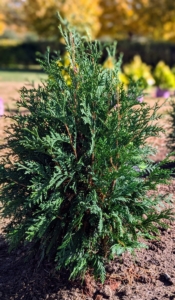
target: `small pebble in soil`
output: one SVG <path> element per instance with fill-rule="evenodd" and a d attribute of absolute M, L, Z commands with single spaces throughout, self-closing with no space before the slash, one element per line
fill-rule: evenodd
<path fill-rule="evenodd" d="M 102 295 L 97 295 L 95 299 L 96 300 L 102 300 L 103 299 Z"/>
<path fill-rule="evenodd" d="M 170 284 L 173 285 L 171 284 L 175 284 L 174 283 L 171 277 L 168 273 L 162 273 L 160 276 L 161 278 L 165 280 Z"/>
<path fill-rule="evenodd" d="M 109 297 L 109 298 L 113 296 L 113 292 L 110 287 L 109 285 L 105 285 L 102 292 L 104 295 L 105 296 Z"/>

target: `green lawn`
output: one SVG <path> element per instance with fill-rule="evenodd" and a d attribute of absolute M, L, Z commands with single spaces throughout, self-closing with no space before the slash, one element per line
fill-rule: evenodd
<path fill-rule="evenodd" d="M 47 75 L 41 72 L 36 72 L 18 71 L 0 71 L 0 82 L 30 82 L 35 81 L 33 82 L 38 82 L 42 79 L 46 79 L 47 77 Z"/>

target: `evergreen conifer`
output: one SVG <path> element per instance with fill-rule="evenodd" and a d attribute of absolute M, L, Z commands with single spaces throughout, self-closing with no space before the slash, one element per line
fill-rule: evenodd
<path fill-rule="evenodd" d="M 0 183 L 1 189 L 0 198 L 3 208 L 3 216 L 10 217 L 10 222 L 6 229 L 11 248 L 17 247 L 21 242 L 32 242 L 31 247 L 40 252 L 41 258 L 50 257 L 55 260 L 58 269 L 65 267 L 70 271 L 70 277 L 83 276 L 89 268 L 93 268 L 95 277 L 105 281 L 105 263 L 126 250 L 132 250 L 143 245 L 138 241 L 140 237 L 151 237 L 158 232 L 158 226 L 164 224 L 163 219 L 170 218 L 171 214 L 169 210 L 158 211 L 157 208 L 163 199 L 160 195 L 148 195 L 148 190 L 155 190 L 158 183 L 167 183 L 169 176 L 169 172 L 161 169 L 159 164 L 154 165 L 148 157 L 155 151 L 145 143 L 149 136 L 157 136 L 162 129 L 154 121 L 160 118 L 157 114 L 158 104 L 152 109 L 143 101 L 139 101 L 141 92 L 137 84 L 131 82 L 126 92 L 118 78 L 121 62 L 120 58 L 111 69 L 105 69 L 99 64 L 104 48 L 99 42 L 88 42 L 78 35 L 74 30 L 61 31 L 65 40 L 67 52 L 71 63 L 65 66 L 58 53 L 55 57 L 50 58 L 49 51 L 41 62 L 43 69 L 48 75 L 48 79 L 36 87 L 23 87 L 20 92 L 19 113 L 11 117 L 12 124 L 8 129 L 8 137 L 5 144 L 0 149 L 8 148 L 8 154 L 1 158 L 0 171 Z M 107 48 L 108 56 L 116 57 L 116 44 Z M 29 112 L 25 114 L 20 113 L 21 108 L 25 108 Z M 66 73 L 70 80 L 65 79 Z"/>

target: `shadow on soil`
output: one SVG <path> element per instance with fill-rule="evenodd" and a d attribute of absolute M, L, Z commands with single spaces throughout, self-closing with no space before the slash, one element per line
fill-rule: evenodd
<path fill-rule="evenodd" d="M 57 272 L 53 271 L 54 269 L 53 263 L 43 262 L 38 268 L 38 259 L 33 258 L 27 261 L 26 256 L 28 250 L 27 247 L 20 247 L 16 250 L 9 253 L 8 250 L 8 245 L 3 236 L 0 234 L 0 299 L 7 300 L 27 300 L 58 299 L 57 294 L 60 289 L 71 289 L 71 282 L 68 281 L 68 275 L 62 271 L 61 275 Z"/>

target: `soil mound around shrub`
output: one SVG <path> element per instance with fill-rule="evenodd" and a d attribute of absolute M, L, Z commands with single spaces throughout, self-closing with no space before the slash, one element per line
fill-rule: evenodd
<path fill-rule="evenodd" d="M 10 253 L 8 251 L 8 245 L 1 229 L 0 242 L 0 299 L 7 300 L 45 300 L 49 299 L 60 300 L 101 300 L 105 299 L 116 300 L 150 300 L 175 299 L 175 222 L 171 221 L 167 230 L 160 229 L 161 234 L 159 239 L 151 240 L 146 241 L 147 248 L 135 251 L 135 255 L 125 253 L 106 266 L 107 276 L 104 285 L 94 281 L 93 277 L 88 273 L 83 280 L 71 281 L 68 279 L 69 275 L 66 271 L 59 272 L 54 270 L 54 263 L 45 260 L 38 267 L 38 257 L 26 260 L 29 250 L 28 246 L 22 246 Z M 170 206 L 174 208 L 175 194 L 175 180 L 173 180 L 171 186 L 167 187 L 162 185 L 157 189 L 159 193 L 171 192 L 172 196 Z M 4 227 L 6 223 L 1 220 L 0 227 Z"/>

